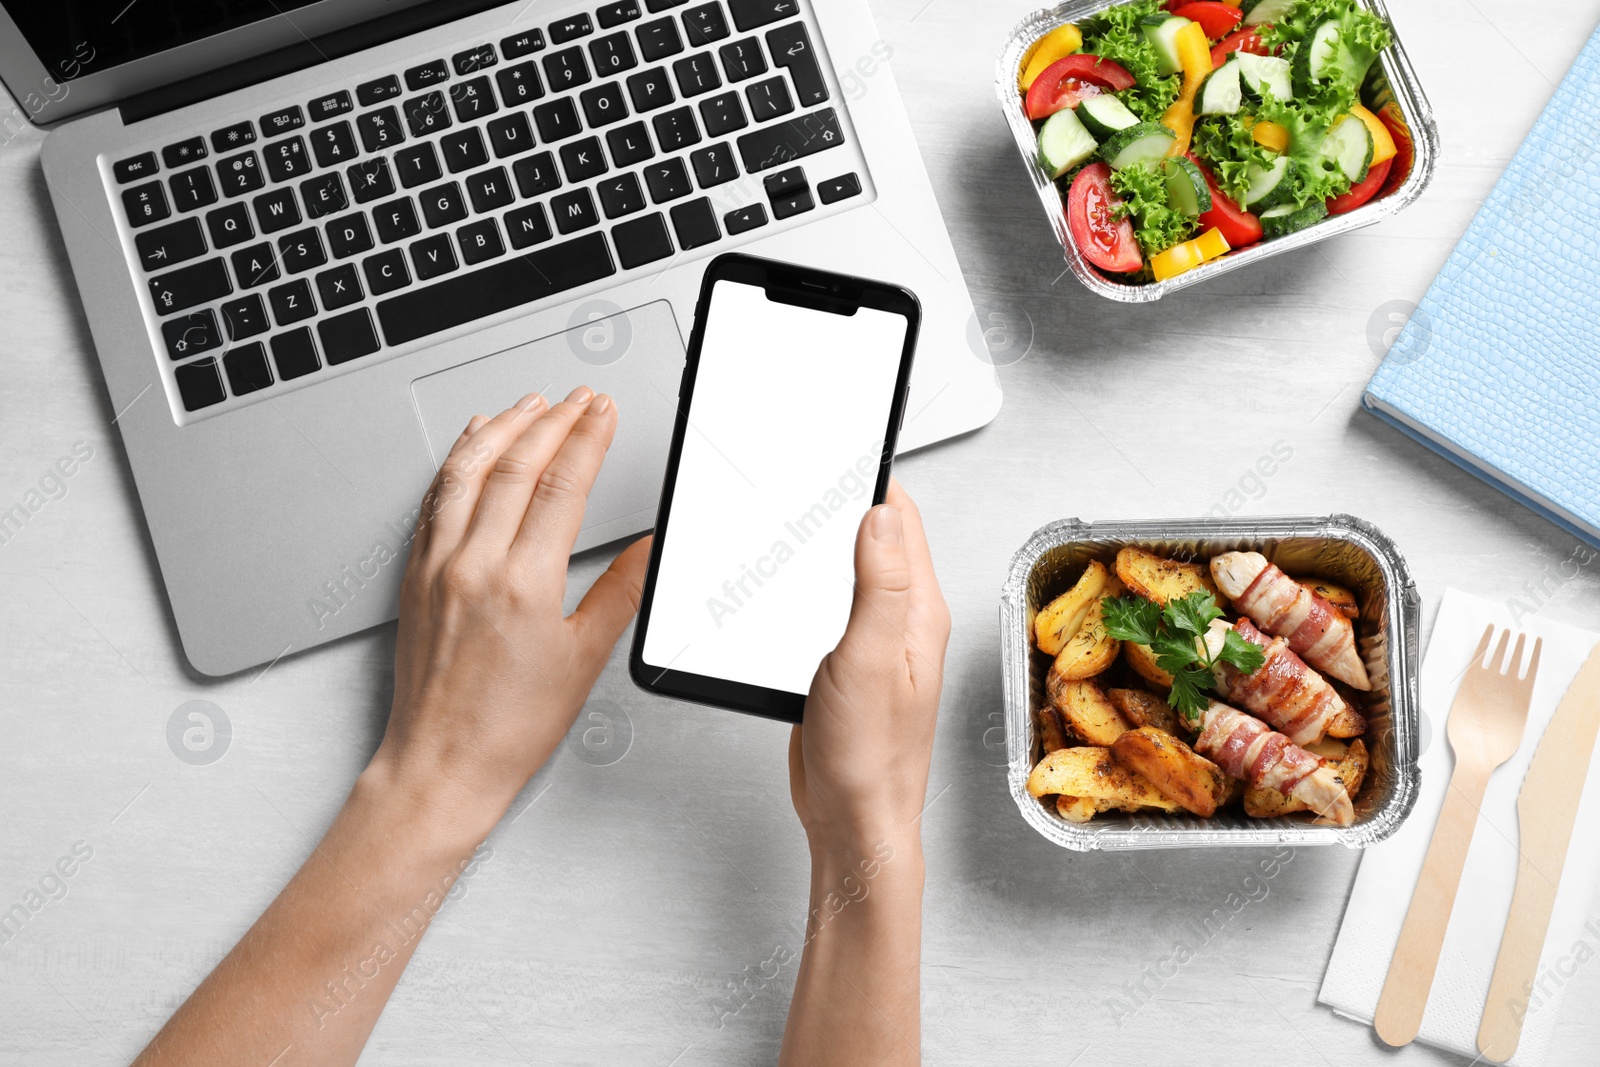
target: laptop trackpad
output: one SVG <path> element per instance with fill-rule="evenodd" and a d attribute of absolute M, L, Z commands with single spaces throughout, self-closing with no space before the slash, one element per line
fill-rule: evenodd
<path fill-rule="evenodd" d="M 686 355 L 670 303 L 663 299 L 626 311 L 600 299 L 581 304 L 573 313 L 574 328 L 413 380 L 413 398 L 436 468 L 473 414 L 495 415 L 529 392 L 539 391 L 554 403 L 582 384 L 615 398 L 619 415 L 617 433 L 590 497 L 575 551 L 580 551 L 653 526 L 676 414 L 677 393 Z"/>

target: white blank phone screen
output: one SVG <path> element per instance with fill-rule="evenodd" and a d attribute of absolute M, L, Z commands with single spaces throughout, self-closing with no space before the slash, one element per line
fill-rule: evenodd
<path fill-rule="evenodd" d="M 821 659 L 843 634 L 853 596 L 854 544 L 861 519 L 870 508 L 909 321 L 905 316 L 862 307 L 850 317 L 771 301 L 760 286 L 722 280 L 713 289 L 643 652 L 646 665 L 805 694 Z"/>

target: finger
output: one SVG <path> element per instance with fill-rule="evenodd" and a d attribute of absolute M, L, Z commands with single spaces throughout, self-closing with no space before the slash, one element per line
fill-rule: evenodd
<path fill-rule="evenodd" d="M 526 427 L 544 412 L 548 402 L 539 394 L 529 394 L 514 405 L 483 424 L 449 454 L 440 469 L 431 524 L 429 542 L 431 554 L 453 551 L 461 541 L 475 511 L 485 481 L 495 461 Z"/>
<path fill-rule="evenodd" d="M 601 393 L 576 422 L 538 478 L 510 550 L 531 559 L 536 567 L 563 573 L 582 524 L 587 497 L 597 477 L 616 430 L 618 416 L 614 400 Z"/>
<path fill-rule="evenodd" d="M 919 509 L 900 484 L 892 478 L 886 500 L 902 511 L 908 560 L 912 575 L 911 603 L 908 613 L 907 637 L 911 650 L 909 662 L 914 683 L 920 686 L 925 680 L 936 683 L 942 681 L 942 665 L 950 633 L 949 611 L 938 582 Z"/>
<path fill-rule="evenodd" d="M 423 495 L 414 526 L 410 547 L 411 551 L 408 561 L 408 573 L 412 562 L 421 559 L 428 543 L 434 512 L 437 506 L 437 497 L 442 465 L 435 473 Z M 449 452 L 454 452 L 487 420 L 485 416 L 475 414 L 452 445 Z"/>
<path fill-rule="evenodd" d="M 802 726 L 798 724 L 792 728 L 788 751 L 788 761 L 791 790 L 791 798 L 797 809 L 803 804 L 805 796 L 805 773 L 802 742 Z"/>
<path fill-rule="evenodd" d="M 893 504 L 883 504 L 870 509 L 861 523 L 855 549 L 855 594 L 847 627 L 839 646 L 840 651 L 876 659 L 887 651 L 903 649 L 913 581 L 907 552 L 903 515 Z"/>
<path fill-rule="evenodd" d="M 513 542 L 541 478 L 561 446 L 594 399 L 593 390 L 581 385 L 526 428 L 492 464 L 465 539 L 475 546 L 502 555 Z"/>
<path fill-rule="evenodd" d="M 625 548 L 590 588 L 570 617 L 580 647 L 597 659 L 606 658 L 638 610 L 653 537 L 647 536 Z"/>

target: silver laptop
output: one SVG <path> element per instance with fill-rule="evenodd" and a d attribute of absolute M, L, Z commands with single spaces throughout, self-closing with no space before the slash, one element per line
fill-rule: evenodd
<path fill-rule="evenodd" d="M 901 448 L 914 448 L 984 425 L 1001 404 L 995 370 L 968 337 L 981 335 L 866 0 L 641 0 L 511 3 L 374 0 L 54 0 L 0 0 L 0 76 L 35 123 L 53 127 L 42 148 L 46 176 L 187 657 L 201 673 L 223 676 L 391 620 L 420 495 L 466 421 L 536 389 L 557 398 L 582 382 L 615 395 L 620 431 L 590 501 L 579 551 L 648 529 L 653 522 L 699 279 L 707 258 L 733 249 L 901 283 L 919 295 L 926 313 Z"/>

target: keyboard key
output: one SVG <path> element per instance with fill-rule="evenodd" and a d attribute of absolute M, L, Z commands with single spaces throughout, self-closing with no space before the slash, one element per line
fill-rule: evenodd
<path fill-rule="evenodd" d="M 248 119 L 213 132 L 210 138 L 213 150 L 219 153 L 228 151 L 255 142 L 257 138 L 254 126 Z"/>
<path fill-rule="evenodd" d="M 721 142 L 691 153 L 690 158 L 698 182 L 702 190 L 731 181 L 739 176 L 739 171 L 730 146 L 725 142 Z"/>
<path fill-rule="evenodd" d="M 183 359 L 221 346 L 222 339 L 215 315 L 210 309 L 203 309 L 192 313 L 170 319 L 162 324 L 162 332 L 170 357 L 175 360 Z"/>
<path fill-rule="evenodd" d="M 647 216 L 619 224 L 612 229 L 611 233 L 617 248 L 618 257 L 624 269 L 630 269 L 671 256 L 674 250 L 662 213 L 658 212 Z"/>
<path fill-rule="evenodd" d="M 273 137 L 305 126 L 305 119 L 299 106 L 292 106 L 261 117 L 259 121 L 263 137 Z"/>
<path fill-rule="evenodd" d="M 560 187 L 561 182 L 552 154 L 548 152 L 542 152 L 520 160 L 514 165 L 513 170 L 517 183 L 519 194 L 524 198 L 536 196 Z"/>
<path fill-rule="evenodd" d="M 581 182 L 605 172 L 607 167 L 598 138 L 588 137 L 565 146 L 559 151 L 563 170 L 569 182 Z"/>
<path fill-rule="evenodd" d="M 531 61 L 508 68 L 497 73 L 496 80 L 499 87 L 502 102 L 506 108 L 515 108 L 534 101 L 543 95 L 543 88 L 535 65 Z"/>
<path fill-rule="evenodd" d="M 409 248 L 418 281 L 424 281 L 456 270 L 458 265 L 451 240 L 447 234 L 435 234 L 413 243 Z"/>
<path fill-rule="evenodd" d="M 692 109 L 683 107 L 656 116 L 653 120 L 656 138 L 663 152 L 671 152 L 697 143 L 701 140 Z"/>
<path fill-rule="evenodd" d="M 263 194 L 252 201 L 260 232 L 266 234 L 276 232 L 300 223 L 302 219 L 292 189 L 282 188 Z"/>
<path fill-rule="evenodd" d="M 746 172 L 756 172 L 813 154 L 843 143 L 843 135 L 833 108 L 824 109 L 760 128 L 738 138 L 736 142 Z"/>
<path fill-rule="evenodd" d="M 260 169 L 255 152 L 246 152 L 219 161 L 216 165 L 218 179 L 225 195 L 233 197 L 262 188 L 265 183 L 265 178 Z"/>
<path fill-rule="evenodd" d="M 730 91 L 700 102 L 699 109 L 706 134 L 710 137 L 718 137 L 743 128 L 749 124 L 738 93 Z"/>
<path fill-rule="evenodd" d="M 693 190 L 681 159 L 671 158 L 645 168 L 645 176 L 653 201 L 658 204 L 687 195 Z"/>
<path fill-rule="evenodd" d="M 498 64 L 499 60 L 493 46 L 489 44 L 484 44 L 474 48 L 452 55 L 452 64 L 457 75 L 464 76 L 493 67 Z"/>
<path fill-rule="evenodd" d="M 730 82 L 739 82 L 765 73 L 768 69 L 757 40 L 752 37 L 721 46 L 718 51 L 724 69 Z"/>
<path fill-rule="evenodd" d="M 398 97 L 401 91 L 400 83 L 397 77 L 393 75 L 362 83 L 356 87 L 357 99 L 364 108 Z"/>
<path fill-rule="evenodd" d="M 135 243 L 142 267 L 148 272 L 154 272 L 201 255 L 208 251 L 198 219 L 186 218 L 165 226 L 143 232 L 136 236 Z"/>
<path fill-rule="evenodd" d="M 464 123 L 474 121 L 492 114 L 498 110 L 489 78 L 484 76 L 451 86 L 450 95 L 457 120 Z"/>
<path fill-rule="evenodd" d="M 635 122 L 608 132 L 606 136 L 614 165 L 620 168 L 628 167 L 651 158 L 655 153 L 643 122 Z"/>
<path fill-rule="evenodd" d="M 270 243 L 261 243 L 234 252 L 231 256 L 234 273 L 242 288 L 251 288 L 278 280 L 281 276 L 277 262 L 277 252 Z"/>
<path fill-rule="evenodd" d="M 423 143 L 403 150 L 395 154 L 394 159 L 403 187 L 412 188 L 424 183 L 437 180 L 442 177 L 442 172 L 436 151 L 431 143 Z"/>
<path fill-rule="evenodd" d="M 371 250 L 374 246 L 374 240 L 365 216 L 359 212 L 350 216 L 326 224 L 325 231 L 330 249 L 335 259 L 342 259 Z"/>
<path fill-rule="evenodd" d="M 488 152 L 482 135 L 477 127 L 467 127 L 440 139 L 439 146 L 448 170 L 455 173 L 483 166 L 488 162 Z"/>
<path fill-rule="evenodd" d="M 185 410 L 191 412 L 222 402 L 226 397 L 215 358 L 207 358 L 177 367 L 175 376 Z"/>
<path fill-rule="evenodd" d="M 113 163 L 113 175 L 120 185 L 154 174 L 159 168 L 154 152 L 147 152 Z"/>
<path fill-rule="evenodd" d="M 150 293 L 158 314 L 164 316 L 218 299 L 233 292 L 223 260 L 219 257 L 181 268 L 149 280 Z"/>
<path fill-rule="evenodd" d="M 223 304 L 220 310 L 230 341 L 238 341 L 267 331 L 270 325 L 264 303 L 258 294 L 248 294 L 236 300 Z"/>
<path fill-rule="evenodd" d="M 380 157 L 358 162 L 347 169 L 347 174 L 355 203 L 367 203 L 394 193 L 395 186 L 388 159 Z"/>
<path fill-rule="evenodd" d="M 341 121 L 316 129 L 309 135 L 312 151 L 319 167 L 330 168 L 343 164 L 357 155 L 354 134 L 348 121 Z"/>
<path fill-rule="evenodd" d="M 367 279 L 368 286 L 374 296 L 382 295 L 410 284 L 411 279 L 403 251 L 395 247 L 363 260 L 363 271 Z"/>
<path fill-rule="evenodd" d="M 809 187 L 809 182 L 802 167 L 793 167 L 767 176 L 762 182 L 769 201 L 788 196 L 798 191 Z"/>
<path fill-rule="evenodd" d="M 641 18 L 641 9 L 638 0 L 623 0 L 600 7 L 596 14 L 601 28 L 611 28 L 629 21 L 633 21 Z"/>
<path fill-rule="evenodd" d="M 254 233 L 248 210 L 243 203 L 236 202 L 225 206 L 207 214 L 206 221 L 212 244 L 217 249 L 227 248 L 253 237 Z"/>
<path fill-rule="evenodd" d="M 488 218 L 473 222 L 458 229 L 456 237 L 460 248 L 463 264 L 474 265 L 505 254 L 505 248 L 500 236 L 497 224 L 494 219 Z"/>
<path fill-rule="evenodd" d="M 626 81 L 635 112 L 645 112 L 676 102 L 671 88 L 666 69 L 661 66 L 630 76 Z"/>
<path fill-rule="evenodd" d="M 294 274 L 322 266 L 328 261 L 318 230 L 309 228 L 283 237 L 279 239 L 280 261 L 289 273 Z"/>
<path fill-rule="evenodd" d="M 584 91 L 579 96 L 590 128 L 597 128 L 622 120 L 629 115 L 623 99 L 621 84 L 615 82 L 606 82 Z"/>
<path fill-rule="evenodd" d="M 687 98 L 720 88 L 723 84 L 715 63 L 710 53 L 699 52 L 675 61 L 672 68 L 681 95 Z"/>
<path fill-rule="evenodd" d="M 449 71 L 443 59 L 439 59 L 406 70 L 404 74 L 407 87 L 412 93 L 443 82 L 449 79 Z"/>
<path fill-rule="evenodd" d="M 794 111 L 794 105 L 782 78 L 778 76 L 747 86 L 745 92 L 750 105 L 751 116 L 758 122 L 764 122 Z"/>
<path fill-rule="evenodd" d="M 422 230 L 411 197 L 403 197 L 387 202 L 372 209 L 373 221 L 379 239 L 387 244 L 418 234 Z"/>
<path fill-rule="evenodd" d="M 475 213 L 485 213 L 508 205 L 514 201 L 515 195 L 509 175 L 502 166 L 474 174 L 465 180 L 465 187 Z"/>
<path fill-rule="evenodd" d="M 724 17 L 719 3 L 711 2 L 687 10 L 681 16 L 686 36 L 691 47 L 707 46 L 730 35 L 730 30 Z"/>
<path fill-rule="evenodd" d="M 361 115 L 357 120 L 357 126 L 360 132 L 362 143 L 367 152 L 376 152 L 388 147 L 402 143 L 405 139 L 405 134 L 400 122 L 399 114 L 394 107 L 388 106 Z"/>
<path fill-rule="evenodd" d="M 135 228 L 145 226 L 165 219 L 170 216 L 171 212 L 163 186 L 159 181 L 154 181 L 126 190 L 122 194 L 123 203 L 130 225 Z"/>
<path fill-rule="evenodd" d="M 429 228 L 438 228 L 465 219 L 468 213 L 466 204 L 460 185 L 454 180 L 423 191 L 419 196 L 425 221 Z"/>
<path fill-rule="evenodd" d="M 267 172 L 273 181 L 282 182 L 309 172 L 312 167 L 302 137 L 295 136 L 287 139 L 270 143 L 262 151 Z"/>
<path fill-rule="evenodd" d="M 646 0 L 646 7 L 649 13 L 658 13 L 673 7 L 680 6 L 688 0 Z"/>
<path fill-rule="evenodd" d="M 588 47 L 595 71 L 601 77 L 622 73 L 637 66 L 637 59 L 627 33 L 619 32 L 598 39 L 590 43 Z"/>
<path fill-rule="evenodd" d="M 174 204 L 180 212 L 186 212 L 210 205 L 217 201 L 218 195 L 209 169 L 203 165 L 172 175 L 168 180 Z"/>
<path fill-rule="evenodd" d="M 490 145 L 496 158 L 506 158 L 530 150 L 534 145 L 533 131 L 525 114 L 518 111 L 493 120 L 487 124 Z"/>
<path fill-rule="evenodd" d="M 647 206 L 643 192 L 637 177 L 630 172 L 609 179 L 598 184 L 597 189 L 603 211 L 608 219 L 613 219 L 642 210 Z"/>
<path fill-rule="evenodd" d="M 507 60 L 518 58 L 543 49 L 545 45 L 542 29 L 530 29 L 516 35 L 505 38 L 500 42 L 500 51 Z"/>
<path fill-rule="evenodd" d="M 364 298 L 357 269 L 354 264 L 342 264 L 316 275 L 317 292 L 323 307 L 330 312 L 357 302 Z"/>
<path fill-rule="evenodd" d="M 797 15 L 799 11 L 797 0 L 729 0 L 729 4 L 735 24 L 740 31 L 744 32 Z"/>
<path fill-rule="evenodd" d="M 803 188 L 784 196 L 773 198 L 771 202 L 775 219 L 781 220 L 813 209 L 815 205 L 810 188 Z"/>
<path fill-rule="evenodd" d="M 377 351 L 380 346 L 370 315 L 366 309 L 362 308 L 318 322 L 318 331 L 322 349 L 329 365 L 337 365 Z"/>
<path fill-rule="evenodd" d="M 829 100 L 829 92 L 813 48 L 804 22 L 795 22 L 772 30 L 766 34 L 767 45 L 775 67 L 787 68 L 801 106 L 809 107 Z"/>
<path fill-rule="evenodd" d="M 437 91 L 406 100 L 401 107 L 412 137 L 420 137 L 449 128 L 451 124 L 444 93 Z"/>
<path fill-rule="evenodd" d="M 270 342 L 274 362 L 281 380 L 288 381 L 316 371 L 321 366 L 310 329 L 304 327 L 273 337 Z"/>
<path fill-rule="evenodd" d="M 561 97 L 538 105 L 533 108 L 533 115 L 540 139 L 545 143 L 552 143 L 577 134 L 582 130 L 572 99 L 568 97 Z"/>
<path fill-rule="evenodd" d="M 584 13 L 548 24 L 549 38 L 552 44 L 563 44 L 594 32 L 589 15 Z"/>
<path fill-rule="evenodd" d="M 686 251 L 709 244 L 720 239 L 722 235 L 709 199 L 704 197 L 670 208 L 673 226 L 680 247 Z"/>
<path fill-rule="evenodd" d="M 767 224 L 768 219 L 764 206 L 759 203 L 728 212 L 724 216 L 723 222 L 727 233 L 731 236 L 743 233 Z"/>
<path fill-rule="evenodd" d="M 259 341 L 230 350 L 223 358 L 223 364 L 231 391 L 237 397 L 271 386 L 274 380 L 267 362 L 265 347 Z"/>
<path fill-rule="evenodd" d="M 322 122 L 353 110 L 352 100 L 348 91 L 341 90 L 308 102 L 307 106 L 312 122 Z"/>
<path fill-rule="evenodd" d="M 268 297 L 274 319 L 280 327 L 315 316 L 317 310 L 309 284 L 305 279 L 296 279 L 269 290 Z"/>
<path fill-rule="evenodd" d="M 502 312 L 612 276 L 616 271 L 603 233 L 597 232 L 523 253 L 428 286 L 394 296 L 376 305 L 387 343 L 397 345 Z"/>
<path fill-rule="evenodd" d="M 683 51 L 684 45 L 678 31 L 676 21 L 669 16 L 643 24 L 636 28 L 635 34 L 643 60 L 648 63 L 655 62 Z"/>
<path fill-rule="evenodd" d="M 300 192 L 309 218 L 316 219 L 343 211 L 350 205 L 342 180 L 336 171 L 318 175 L 301 183 Z"/>
<path fill-rule="evenodd" d="M 205 158 L 209 155 L 204 137 L 196 136 L 162 148 L 162 158 L 167 167 L 175 169 Z"/>
<path fill-rule="evenodd" d="M 581 48 L 573 47 L 546 55 L 542 60 L 545 76 L 553 93 L 585 84 L 592 79 Z"/>
<path fill-rule="evenodd" d="M 829 204 L 858 195 L 863 191 L 858 175 L 853 172 L 819 183 L 817 187 L 817 195 L 823 204 Z"/>
<path fill-rule="evenodd" d="M 543 206 L 539 204 L 532 204 L 508 213 L 504 218 L 511 246 L 519 249 L 551 239 L 553 235 L 548 223 Z"/>
<path fill-rule="evenodd" d="M 558 231 L 564 234 L 574 232 L 597 224 L 599 220 L 592 196 L 587 189 L 581 188 L 553 197 L 550 203 L 550 209 Z"/>

